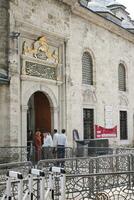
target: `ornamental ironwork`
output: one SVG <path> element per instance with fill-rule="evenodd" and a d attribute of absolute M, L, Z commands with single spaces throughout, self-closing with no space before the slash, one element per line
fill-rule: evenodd
<path fill-rule="evenodd" d="M 77 174 L 79 175 L 67 175 L 66 180 L 66 199 L 69 200 L 77 200 L 75 199 L 81 200 L 85 199 L 86 200 L 120 200 L 118 199 L 125 200 L 134 200 L 134 196 L 133 177 L 134 176 L 133 172 L 123 172 L 121 173 L 113 173 L 95 174 L 83 175 Z M 111 181 L 111 177 L 112 179 L 114 181 Z"/>
<path fill-rule="evenodd" d="M 108 194 L 104 193 L 105 192 L 101 192 L 96 195 L 96 200 L 109 200 L 109 198 Z"/>
<path fill-rule="evenodd" d="M 41 160 L 37 165 L 37 167 L 45 172 L 45 189 L 47 188 L 49 179 L 50 167 L 55 166 L 60 163 L 64 161 L 65 168 L 66 174 L 66 199 L 69 200 L 113 200 L 134 200 L 134 172 L 132 166 L 133 159 L 134 155 L 132 154 L 122 154 L 120 155 L 103 156 L 95 158 L 79 158 L 61 159 Z M 14 163 L 4 164 L 0 165 L 0 198 L 5 190 L 5 186 L 6 174 L 8 170 L 14 170 L 22 173 L 25 178 L 24 185 L 24 189 L 23 193 L 27 192 L 28 184 L 27 175 L 32 166 L 31 162 L 26 162 L 22 163 Z M 60 177 L 57 176 L 55 179 L 54 190 L 54 199 L 59 200 L 60 190 Z M 33 196 L 34 196 L 33 200 L 39 199 L 39 187 L 38 182 L 39 184 L 40 179 L 36 178 L 38 179 L 34 179 Z M 12 200 L 18 200 L 17 194 L 18 187 L 17 189 L 17 183 L 13 181 L 12 188 Z"/>
<path fill-rule="evenodd" d="M 12 171 L 14 171 L 22 173 L 24 178 L 26 178 L 28 174 L 32 167 L 32 163 L 30 162 L 11 162 L 13 163 L 0 164 L 0 200 L 2 196 L 5 191 L 6 187 L 6 179 L 7 179 L 6 175 L 9 170 Z M 15 181 L 12 185 L 12 198 L 13 200 L 17 200 L 16 195 L 16 193 L 18 189 L 16 182 Z M 24 190 L 28 189 L 27 188 L 27 180 L 25 180 L 24 183 Z M 10 147 L 9 150 L 11 151 Z"/>

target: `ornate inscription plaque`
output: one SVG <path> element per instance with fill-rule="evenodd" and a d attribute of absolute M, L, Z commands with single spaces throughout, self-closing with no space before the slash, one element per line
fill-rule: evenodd
<path fill-rule="evenodd" d="M 34 76 L 38 77 L 43 78 L 54 80 L 56 80 L 56 69 L 55 67 L 51 67 L 44 65 L 35 63 L 28 61 L 26 61 L 25 67 L 26 75 Z"/>

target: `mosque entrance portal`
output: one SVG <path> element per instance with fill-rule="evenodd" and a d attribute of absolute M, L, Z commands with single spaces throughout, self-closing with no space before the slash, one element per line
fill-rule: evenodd
<path fill-rule="evenodd" d="M 51 113 L 50 104 L 47 96 L 42 92 L 38 92 L 40 91 L 36 92 L 30 97 L 30 98 L 28 102 L 27 120 L 27 141 L 31 140 L 35 131 L 35 130 L 39 129 L 41 131 L 46 131 L 51 132 Z"/>

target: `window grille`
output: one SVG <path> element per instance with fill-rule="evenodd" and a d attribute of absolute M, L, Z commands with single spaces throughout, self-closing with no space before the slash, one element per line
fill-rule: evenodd
<path fill-rule="evenodd" d="M 94 137 L 94 110 L 92 109 L 83 109 L 83 119 L 84 133 L 84 139 L 93 139 Z"/>
<path fill-rule="evenodd" d="M 119 66 L 118 73 L 119 78 L 118 76 L 119 86 L 119 90 L 122 91 L 126 91 L 126 72 L 125 68 L 123 64 L 120 64 Z"/>
<path fill-rule="evenodd" d="M 120 139 L 122 140 L 126 140 L 127 138 L 127 111 L 120 111 Z"/>
<path fill-rule="evenodd" d="M 87 52 L 86 51 L 83 55 L 82 60 L 82 83 L 85 84 L 89 85 L 93 85 L 93 70 L 92 59 L 89 53 Z"/>

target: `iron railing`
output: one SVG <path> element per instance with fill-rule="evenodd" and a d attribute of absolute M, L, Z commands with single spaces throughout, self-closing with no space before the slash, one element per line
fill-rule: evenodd
<path fill-rule="evenodd" d="M 43 148 L 42 147 L 38 153 L 34 146 L 30 145 L 32 146 L 22 147 L 0 147 L 0 164 L 14 162 L 19 162 L 30 161 L 34 164 L 38 164 L 36 163 L 40 160 L 55 159 L 57 158 L 57 151 L 55 148 L 55 152 L 53 147 L 49 147 L 50 154 L 49 153 L 47 158 L 44 157 L 44 153 L 45 149 Z M 65 158 L 85 157 L 94 157 L 103 155 L 111 155 L 130 154 L 134 154 L 134 148 L 122 148 L 96 147 L 84 147 L 74 148 L 69 147 L 65 148 Z M 37 154 L 39 154 L 38 160 L 37 158 Z"/>
<path fill-rule="evenodd" d="M 100 173 L 117 172 L 134 170 L 133 162 L 134 158 L 134 155 L 132 154 L 121 154 L 117 155 L 109 155 L 94 157 L 80 157 L 82 158 L 77 157 L 73 158 L 61 159 L 40 160 L 37 165 L 38 168 L 44 170 L 46 174 L 49 170 L 49 167 L 52 166 L 60 166 L 61 163 L 64 163 L 64 167 L 67 173 L 70 174 L 79 174 Z"/>
<path fill-rule="evenodd" d="M 111 155 L 107 156 L 91 157 L 85 157 L 79 158 L 80 157 L 72 158 L 60 159 L 40 160 L 37 164 L 37 168 L 43 170 L 47 175 L 49 172 L 49 168 L 53 166 L 59 166 L 62 161 L 67 174 L 80 174 L 99 173 L 110 173 L 126 171 L 134 171 L 133 160 L 134 162 L 134 155 L 132 154 L 122 154 L 120 155 Z M 24 162 L 10 163 L 0 164 L 0 182 L 2 182 L 6 180 L 6 175 L 7 171 L 12 170 L 14 170 L 22 173 L 25 174 L 25 178 L 26 177 L 29 171 L 29 169 L 35 166 L 29 161 L 28 162 Z"/>
<path fill-rule="evenodd" d="M 2 197 L 4 190 L 5 192 L 6 184 L 6 175 L 9 170 L 10 170 L 22 173 L 24 177 L 25 178 L 26 178 L 29 172 L 29 171 L 32 167 L 32 163 L 30 162 L 18 162 L 14 163 L 10 163 L 0 164 L 0 197 Z M 14 186 L 14 192 L 15 190 L 15 184 Z"/>
<path fill-rule="evenodd" d="M 119 200 L 134 200 L 134 173 L 133 171 L 131 172 L 123 172 L 96 174 L 74 174 L 66 175 L 66 192 L 65 197 L 66 195 L 66 200 Z M 59 183 L 60 182 L 60 178 L 58 177 L 53 180 L 55 180 L 54 189 L 54 198 L 55 200 L 59 200 L 60 192 L 60 187 L 61 187 Z M 34 179 L 33 192 L 33 200 L 40 200 L 38 184 L 40 180 L 41 179 Z M 18 198 L 17 193 L 18 195 L 17 186 L 17 182 L 13 181 L 15 182 L 12 182 L 12 191 L 11 195 L 13 200 L 17 200 Z M 27 190 L 28 186 L 28 182 L 25 182 L 23 189 L 23 195 Z M 46 189 L 46 185 L 45 184 L 44 190 Z"/>
<path fill-rule="evenodd" d="M 34 149 L 32 146 L 32 150 L 30 149 L 31 147 L 26 147 L 20 146 L 22 147 L 15 146 L 11 146 L 13 147 L 0 147 L 0 164 L 13 162 L 20 162 L 30 160 L 34 160 L 34 158 L 32 158 L 34 155 Z M 30 155 L 29 153 L 30 151 Z"/>
<path fill-rule="evenodd" d="M 66 199 L 69 200 L 77 200 L 75 199 L 84 200 L 82 199 L 89 200 L 121 200 L 134 200 L 134 172 L 115 172 L 117 173 L 113 173 L 93 174 L 89 174 L 87 175 L 83 174 L 71 175 L 67 175 L 66 180 Z"/>
<path fill-rule="evenodd" d="M 21 162 L 30 161 L 34 164 L 35 164 L 40 160 L 45 159 L 49 159 L 49 158 L 53 159 L 56 158 L 56 149 L 55 152 L 53 147 L 49 147 L 50 154 L 49 152 L 50 158 L 48 155 L 48 158 L 44 158 L 44 153 L 45 149 L 43 147 L 38 151 L 36 150 L 34 146 L 20 147 L 16 147 L 17 146 L 13 147 L 0 147 L 0 164 L 14 162 Z M 73 149 L 71 147 L 67 147 L 66 149 L 65 147 L 65 158 L 68 158 L 73 157 Z M 38 153 L 38 157 L 37 159 L 37 155 Z"/>
<path fill-rule="evenodd" d="M 47 187 L 49 178 L 48 180 L 49 171 L 50 167 L 55 166 L 60 166 L 61 163 L 64 163 L 64 167 L 67 175 L 66 180 L 67 178 L 66 185 L 66 199 L 70 200 L 77 199 L 81 200 L 84 199 L 91 199 L 98 200 L 102 199 L 107 200 L 113 199 L 112 200 L 125 199 L 129 200 L 134 199 L 133 193 L 134 191 L 134 167 L 133 163 L 134 159 L 134 154 L 120 154 L 116 155 L 107 155 L 96 157 L 78 157 L 62 159 L 56 159 L 40 160 L 37 164 L 37 168 L 43 170 L 45 173 L 45 178 L 46 182 L 45 187 Z M 30 169 L 33 167 L 31 162 L 22 162 L 18 163 L 9 163 L 0 165 L 0 198 L 5 190 L 6 173 L 10 170 L 21 172 L 25 178 L 24 183 L 24 190 L 23 192 L 27 191 L 28 185 L 27 175 L 28 175 Z M 34 179 L 34 200 L 39 199 L 39 186 L 40 178 Z M 55 192 L 55 199 L 58 200 L 60 191 L 59 177 L 56 177 L 54 186 Z M 17 182 L 14 181 L 12 184 L 12 199 L 15 200 L 17 199 Z"/>

